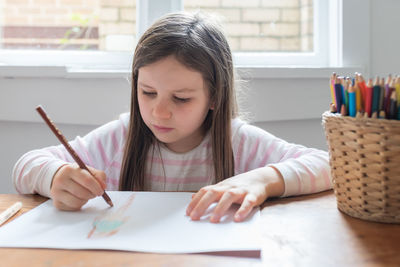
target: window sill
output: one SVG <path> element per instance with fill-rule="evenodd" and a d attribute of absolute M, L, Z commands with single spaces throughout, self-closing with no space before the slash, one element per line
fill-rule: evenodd
<path fill-rule="evenodd" d="M 120 68 L 82 68 L 63 66 L 32 66 L 0 65 L 0 78 L 69 78 L 90 79 L 94 78 L 111 79 L 126 78 L 131 76 L 130 70 Z M 327 78 L 334 72 L 342 74 L 351 75 L 358 71 L 364 73 L 364 68 L 355 66 L 347 67 L 319 67 L 297 66 L 280 67 L 274 66 L 257 67 L 241 66 L 237 66 L 236 69 L 240 77 L 244 79 L 269 79 L 274 78 L 278 79 L 303 78 Z"/>

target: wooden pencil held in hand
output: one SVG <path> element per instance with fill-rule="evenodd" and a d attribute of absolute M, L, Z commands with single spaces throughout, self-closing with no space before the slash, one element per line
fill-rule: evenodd
<path fill-rule="evenodd" d="M 346 214 L 362 219 L 373 221 L 391 223 L 400 223 L 400 121 L 394 120 L 367 118 L 355 118 L 329 112 L 325 112 L 322 117 L 329 149 L 331 171 L 338 208 Z"/>
<path fill-rule="evenodd" d="M 63 136 L 61 132 L 54 124 L 42 107 L 39 105 L 36 109 L 39 114 L 43 119 L 62 144 L 66 149 L 79 166 L 81 169 L 85 169 L 87 171 L 94 177 L 93 173 L 91 172 L 73 149 L 69 144 L 65 137 Z M 110 198 L 104 190 L 104 192 L 102 196 L 105 201 L 112 207 L 113 203 Z"/>

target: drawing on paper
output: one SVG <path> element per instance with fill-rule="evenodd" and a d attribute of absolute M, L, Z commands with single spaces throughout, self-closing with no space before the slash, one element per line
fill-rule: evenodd
<path fill-rule="evenodd" d="M 122 226 L 129 218 L 129 216 L 124 216 L 127 209 L 133 202 L 135 196 L 133 193 L 124 204 L 116 210 L 112 210 L 111 212 L 107 212 L 99 216 L 95 217 L 94 222 L 93 220 L 92 228 L 87 237 L 87 238 L 104 237 L 110 236 L 116 234 Z"/>

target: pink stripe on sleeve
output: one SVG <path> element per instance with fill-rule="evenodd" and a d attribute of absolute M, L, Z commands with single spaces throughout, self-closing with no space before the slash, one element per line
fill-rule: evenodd
<path fill-rule="evenodd" d="M 105 166 L 109 166 L 110 164 L 109 160 L 105 152 L 103 145 L 100 140 L 101 139 L 96 139 L 96 142 L 97 148 L 99 151 L 103 161 L 105 165 Z"/>
<path fill-rule="evenodd" d="M 113 149 L 115 153 L 118 152 L 119 148 L 119 145 L 118 140 L 114 131 L 113 133 L 112 131 L 111 135 L 111 139 L 113 147 Z"/>
<path fill-rule="evenodd" d="M 161 164 L 176 166 L 195 165 L 211 164 L 213 163 L 211 159 L 198 159 L 184 160 L 166 159 L 162 159 L 155 157 L 148 156 L 148 160 L 150 160 L 154 163 Z"/>
<path fill-rule="evenodd" d="M 62 160 L 64 161 L 68 161 L 68 160 L 64 153 L 63 154 L 61 150 L 56 147 L 49 147 L 49 152 L 56 155 L 58 157 Z M 65 152 L 66 153 L 67 153 L 66 149 Z"/>
<path fill-rule="evenodd" d="M 263 166 L 267 165 L 268 160 L 272 152 L 275 151 L 276 146 L 276 142 L 273 142 L 268 148 L 265 153 L 263 158 L 261 162 L 261 166 Z"/>
<path fill-rule="evenodd" d="M 301 164 L 306 172 L 307 172 L 308 175 L 309 176 L 304 178 L 309 178 L 310 182 L 311 190 L 312 193 L 316 191 L 316 180 L 315 175 L 306 167 L 308 166 L 306 166 L 300 162 L 298 163 Z"/>
<path fill-rule="evenodd" d="M 122 165 L 120 162 L 113 161 L 110 166 L 117 169 L 120 169 Z"/>
<path fill-rule="evenodd" d="M 236 157 L 235 168 L 238 170 L 240 170 L 239 166 L 240 164 L 243 153 L 243 149 L 245 138 L 245 137 L 246 136 L 242 135 L 239 143 L 238 150 Z"/>
<path fill-rule="evenodd" d="M 326 187 L 326 188 L 330 188 L 331 186 L 331 182 L 329 178 L 329 174 L 327 170 L 325 169 L 324 169 L 321 171 L 324 178 L 325 183 Z"/>
<path fill-rule="evenodd" d="M 79 147 L 78 151 L 76 151 L 79 155 L 79 151 L 82 154 L 84 154 L 89 166 L 94 166 L 94 163 L 88 151 L 82 142 L 81 138 L 78 137 L 76 140 L 77 144 Z M 98 137 L 93 137 L 96 138 Z M 82 160 L 84 161 L 83 158 Z"/>
<path fill-rule="evenodd" d="M 254 161 L 255 158 L 259 147 L 260 141 L 260 139 L 258 138 L 251 151 L 249 156 L 246 161 L 244 170 L 245 172 L 249 171 L 251 162 Z"/>
<path fill-rule="evenodd" d="M 150 177 L 151 181 L 158 182 L 164 182 L 172 184 L 185 184 L 202 183 L 209 182 L 210 178 L 210 177 L 205 176 L 191 177 L 166 177 L 158 175 L 151 175 Z"/>

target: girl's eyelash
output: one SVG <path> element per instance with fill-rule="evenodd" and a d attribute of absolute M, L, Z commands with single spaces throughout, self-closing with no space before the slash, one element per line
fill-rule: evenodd
<path fill-rule="evenodd" d="M 174 97 L 176 101 L 178 101 L 184 103 L 189 101 L 191 99 L 189 98 L 184 98 Z"/>
<path fill-rule="evenodd" d="M 191 99 L 189 98 L 182 98 L 174 96 L 174 100 L 178 102 L 185 103 L 189 101 Z M 158 93 L 154 92 L 151 92 L 142 90 L 142 93 L 145 95 L 150 96 L 154 96 Z"/>
<path fill-rule="evenodd" d="M 157 93 L 153 92 L 150 92 L 142 90 L 142 93 L 145 95 L 154 95 Z"/>

